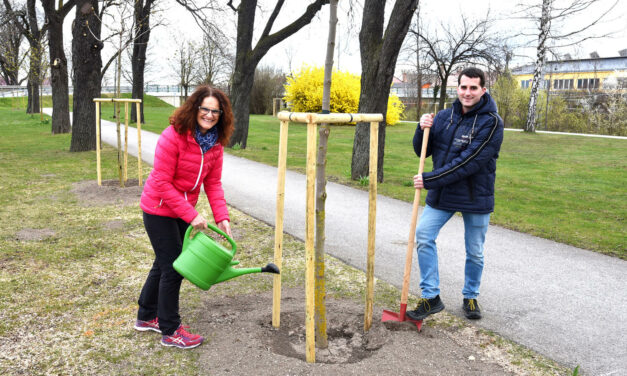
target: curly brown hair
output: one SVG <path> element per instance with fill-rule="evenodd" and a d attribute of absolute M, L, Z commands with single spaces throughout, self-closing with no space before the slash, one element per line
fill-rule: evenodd
<path fill-rule="evenodd" d="M 194 130 L 197 125 L 197 118 L 198 108 L 206 97 L 213 97 L 218 100 L 222 113 L 216 125 L 218 132 L 218 143 L 224 146 L 228 145 L 231 136 L 234 130 L 234 118 L 230 101 L 224 92 L 216 88 L 205 85 L 197 87 L 197 88 L 179 108 L 177 108 L 169 118 L 169 122 L 179 134 L 185 134 Z"/>

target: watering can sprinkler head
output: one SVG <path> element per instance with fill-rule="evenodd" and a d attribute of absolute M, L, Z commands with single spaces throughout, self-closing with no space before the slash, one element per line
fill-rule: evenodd
<path fill-rule="evenodd" d="M 227 249 L 217 242 L 200 231 L 190 238 L 191 231 L 193 227 L 189 226 L 184 237 L 183 248 L 182 252 L 173 264 L 174 269 L 180 274 L 194 284 L 203 290 L 207 290 L 214 284 L 222 282 L 245 274 L 265 272 L 271 273 L 280 274 L 279 268 L 275 264 L 269 263 L 265 267 L 247 268 L 233 268 L 233 266 L 239 264 L 239 261 L 233 261 L 237 246 L 231 237 L 213 225 L 208 224 L 209 228 L 221 235 L 231 244 L 231 250 Z"/>
<path fill-rule="evenodd" d="M 272 273 L 276 274 L 280 274 L 280 270 L 279 269 L 276 265 L 272 263 L 268 263 L 266 266 L 261 268 L 261 272 Z"/>

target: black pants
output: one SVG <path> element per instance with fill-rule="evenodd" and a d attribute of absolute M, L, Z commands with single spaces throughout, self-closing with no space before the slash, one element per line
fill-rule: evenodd
<path fill-rule="evenodd" d="M 181 322 L 179 314 L 179 295 L 181 283 L 183 278 L 173 267 L 173 263 L 181 253 L 184 235 L 189 225 L 180 218 L 172 218 L 148 214 L 143 212 L 144 225 L 155 253 L 155 260 L 149 273 L 138 300 L 139 308 L 137 316 L 139 320 L 149 321 L 158 316 L 159 326 L 163 335 L 171 335 L 179 326 Z"/>

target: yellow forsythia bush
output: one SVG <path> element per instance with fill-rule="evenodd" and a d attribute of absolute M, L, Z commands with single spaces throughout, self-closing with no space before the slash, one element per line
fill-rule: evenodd
<path fill-rule="evenodd" d="M 287 77 L 286 94 L 283 100 L 290 104 L 292 111 L 299 112 L 320 112 L 322 107 L 324 71 L 323 67 L 313 67 L 305 66 L 299 71 Z M 332 72 L 332 80 L 330 100 L 330 112 L 335 113 L 357 113 L 359 104 L 360 86 L 360 77 L 347 72 L 336 71 Z M 390 95 L 388 99 L 388 106 L 386 120 L 389 125 L 395 124 L 399 121 L 404 110 L 404 106 L 396 95 Z"/>

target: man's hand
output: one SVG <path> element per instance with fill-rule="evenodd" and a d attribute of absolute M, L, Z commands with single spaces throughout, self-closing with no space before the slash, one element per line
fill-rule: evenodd
<path fill-rule="evenodd" d="M 430 128 L 432 127 L 433 123 L 434 112 L 429 114 L 423 114 L 420 119 L 420 125 L 421 129 Z"/>
<path fill-rule="evenodd" d="M 206 219 L 200 214 L 198 214 L 191 222 L 190 224 L 194 229 L 199 230 L 206 229 L 208 228 Z"/>
<path fill-rule="evenodd" d="M 413 177 L 414 185 L 414 187 L 417 189 L 422 189 L 424 188 L 423 177 L 422 179 L 422 174 L 418 174 Z"/>

